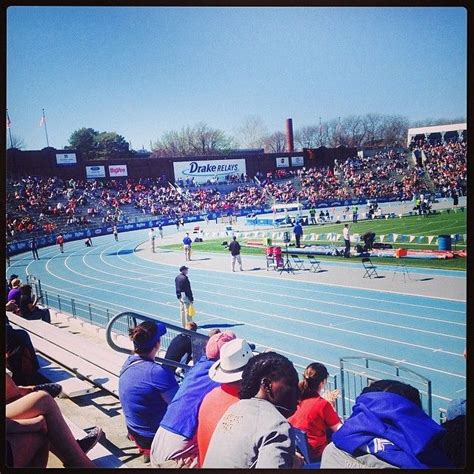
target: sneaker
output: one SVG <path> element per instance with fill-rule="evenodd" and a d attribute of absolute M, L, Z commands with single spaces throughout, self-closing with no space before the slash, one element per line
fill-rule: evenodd
<path fill-rule="evenodd" d="M 103 430 L 99 427 L 94 427 L 85 437 L 77 441 L 81 448 L 84 453 L 88 453 L 98 442 L 103 436 Z"/>
<path fill-rule="evenodd" d="M 40 384 L 35 386 L 33 390 L 33 391 L 37 391 L 41 390 L 45 391 L 50 394 L 53 398 L 59 396 L 62 391 L 62 387 L 60 384 L 54 383 L 46 383 L 44 384 Z"/>

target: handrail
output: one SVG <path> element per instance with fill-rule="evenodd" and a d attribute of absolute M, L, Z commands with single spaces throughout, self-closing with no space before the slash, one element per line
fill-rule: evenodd
<path fill-rule="evenodd" d="M 118 345 L 112 338 L 113 329 L 116 322 L 123 318 L 127 318 L 127 328 L 134 327 L 141 321 L 150 321 L 157 322 L 157 319 L 137 313 L 128 311 L 119 313 L 112 317 L 108 323 L 106 329 L 106 341 L 113 350 L 123 353 L 130 354 L 130 349 Z M 195 361 L 199 360 L 202 356 L 205 350 L 205 346 L 209 338 L 208 336 L 168 323 L 160 321 L 172 333 L 188 335 L 191 339 L 193 359 Z M 191 366 L 172 360 L 160 357 L 155 357 L 156 361 L 165 365 L 181 369 L 185 372 L 189 370 Z M 166 348 L 166 339 L 161 347 Z"/>

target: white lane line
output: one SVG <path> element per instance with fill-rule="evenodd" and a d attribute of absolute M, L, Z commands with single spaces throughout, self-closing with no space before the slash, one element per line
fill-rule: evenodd
<path fill-rule="evenodd" d="M 333 327 L 329 328 L 325 325 L 293 319 L 288 317 L 274 315 L 259 311 L 255 311 L 248 308 L 244 310 L 248 313 L 254 313 L 260 316 L 269 316 L 272 318 L 277 318 L 283 320 L 291 321 L 293 323 L 297 322 L 308 325 L 351 334 L 351 335 L 356 334 L 364 337 L 391 342 L 396 344 L 405 345 L 419 349 L 432 351 L 433 348 L 426 346 L 419 345 L 384 337 Z M 242 308 L 224 304 L 218 303 L 214 301 L 204 300 L 200 300 L 205 303 L 212 304 L 228 309 L 233 309 L 238 311 L 242 311 Z M 443 353 L 458 357 L 462 356 L 458 353 L 447 351 L 443 351 Z M 68 259 L 66 259 L 65 264 L 71 272 L 80 274 L 68 266 Z M 125 286 L 130 289 L 130 285 L 125 285 L 114 281 L 114 285 Z M 169 294 L 159 291 L 154 291 L 154 293 L 166 295 Z M 149 301 L 149 300 L 132 295 L 133 298 Z M 88 276 L 91 278 L 103 282 L 103 278 L 97 278 Z M 99 270 L 95 270 L 106 274 L 107 272 Z M 157 302 L 154 303 L 162 304 L 166 306 L 166 304 Z M 118 294 L 124 294 L 122 293 L 114 292 Z"/>

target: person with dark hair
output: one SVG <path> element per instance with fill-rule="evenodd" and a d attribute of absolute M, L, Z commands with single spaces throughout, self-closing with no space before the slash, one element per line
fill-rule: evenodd
<path fill-rule="evenodd" d="M 293 232 L 295 236 L 296 244 L 296 248 L 300 248 L 300 243 L 301 237 L 303 234 L 303 229 L 300 220 L 297 220 L 295 225 L 293 229 Z"/>
<path fill-rule="evenodd" d="M 42 320 L 49 323 L 51 322 L 51 319 L 49 309 L 45 308 L 38 308 L 38 299 L 36 296 L 32 297 L 32 289 L 31 285 L 27 284 L 23 284 L 20 288 L 21 295 L 20 298 L 20 312 L 22 317 L 29 320 Z"/>
<path fill-rule="evenodd" d="M 321 468 L 389 468 L 420 469 L 453 467 L 447 456 L 441 443 L 446 431 L 423 412 L 419 391 L 410 385 L 395 380 L 379 380 L 367 386 L 357 398 L 351 415 L 339 430 L 333 434 L 332 441 L 322 452 Z"/>
<path fill-rule="evenodd" d="M 135 354 L 129 357 L 124 364 L 119 375 L 119 397 L 122 405 L 129 437 L 135 442 L 143 453 L 148 454 L 152 441 L 169 404 L 178 390 L 178 385 L 172 371 L 155 362 L 155 357 L 160 347 L 160 339 L 166 332 L 166 328 L 162 323 L 151 321 L 145 321 L 129 331 L 130 338 L 133 342 Z"/>
<path fill-rule="evenodd" d="M 290 425 L 286 419 L 295 412 L 298 399 L 298 375 L 292 363 L 285 357 L 274 352 L 265 352 L 250 358 L 243 371 L 240 392 L 240 400 L 229 407 L 220 420 L 211 438 L 204 462 L 203 468 L 290 468 L 294 467 L 295 451 L 295 444 Z"/>
<path fill-rule="evenodd" d="M 56 240 L 56 244 L 59 245 L 60 251 L 62 253 L 64 253 L 64 240 L 65 242 L 64 236 L 61 232 L 57 237 Z"/>
<path fill-rule="evenodd" d="M 38 259 L 39 260 L 38 248 L 37 241 L 35 236 L 33 236 L 31 241 L 30 246 L 34 260 Z"/>
<path fill-rule="evenodd" d="M 187 276 L 189 268 L 184 265 L 179 268 L 180 273 L 178 275 L 175 279 L 175 284 L 176 294 L 179 301 L 181 322 L 183 328 L 185 328 L 187 323 L 192 321 L 189 315 L 189 307 L 194 301 L 193 292 L 192 294 L 191 285 L 188 276 Z"/>
<path fill-rule="evenodd" d="M 180 333 L 171 340 L 166 351 L 165 358 L 171 360 L 185 364 L 187 364 L 191 361 L 192 357 L 192 349 L 191 336 L 184 333 Z M 197 331 L 198 325 L 192 321 L 187 323 L 185 329 L 192 331 Z"/>
<path fill-rule="evenodd" d="M 240 271 L 243 271 L 241 256 L 240 254 L 241 248 L 236 236 L 234 234 L 233 239 L 229 245 L 228 244 L 228 248 L 231 253 L 232 259 L 231 258 L 232 264 L 232 271 L 235 272 L 235 265 L 236 261 L 237 261 L 240 267 Z"/>
<path fill-rule="evenodd" d="M 349 259 L 350 255 L 350 228 L 349 224 L 344 224 L 343 233 L 343 238 L 345 246 L 344 253 L 344 257 Z"/>
<path fill-rule="evenodd" d="M 299 383 L 300 395 L 300 400 L 296 412 L 288 420 L 292 426 L 305 432 L 307 435 L 308 444 L 312 462 L 320 461 L 322 452 L 328 443 L 327 430 L 334 432 L 338 430 L 342 425 L 341 421 L 330 401 L 320 395 L 326 384 L 329 374 L 326 368 L 323 364 L 314 362 L 308 365 L 305 370 L 303 376 L 303 380 Z M 334 391 L 329 395 L 337 397 L 338 391 Z"/>

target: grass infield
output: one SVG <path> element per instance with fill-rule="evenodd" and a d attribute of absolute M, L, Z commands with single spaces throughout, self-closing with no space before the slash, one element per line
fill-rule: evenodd
<path fill-rule="evenodd" d="M 369 231 L 376 233 L 376 241 L 380 241 L 377 236 L 391 234 L 422 236 L 432 236 L 458 234 L 462 236 L 466 233 L 466 213 L 459 210 L 455 213 L 445 211 L 439 214 L 424 217 L 418 216 L 405 216 L 399 218 L 384 220 L 380 219 L 361 221 L 351 225 L 351 234 L 362 234 Z M 403 260 L 407 266 L 455 270 L 466 270 L 466 258 L 440 259 L 407 259 Z M 228 250 L 222 245 L 222 241 L 230 241 L 230 237 L 221 237 L 216 239 L 193 243 L 193 251 L 214 252 L 228 254 Z M 304 227 L 304 234 L 320 234 L 335 233 L 342 234 L 343 223 L 339 224 L 328 224 Z M 438 244 L 400 242 L 390 243 L 395 248 L 401 247 L 409 249 L 438 249 Z M 242 246 L 242 255 L 263 255 L 263 248 L 244 247 L 247 240 L 262 240 L 262 238 L 238 239 Z M 388 257 L 374 258 L 370 259 L 379 265 L 392 265 L 398 263 L 397 259 Z M 306 245 L 327 245 L 333 243 L 325 240 L 321 239 L 315 242 L 305 242 Z M 453 249 L 461 250 L 466 248 L 466 244 L 463 240 L 452 245 Z M 341 257 L 318 255 L 318 259 L 325 260 L 341 260 Z M 270 232 L 281 232 L 292 228 L 270 228 L 259 230 Z M 182 245 L 178 244 L 162 246 L 167 249 L 182 250 Z M 235 231 L 240 231 L 238 222 L 234 227 Z M 343 246 L 341 241 L 336 245 Z M 352 260 L 358 260 L 355 256 Z"/>

